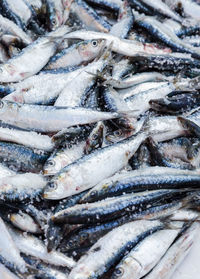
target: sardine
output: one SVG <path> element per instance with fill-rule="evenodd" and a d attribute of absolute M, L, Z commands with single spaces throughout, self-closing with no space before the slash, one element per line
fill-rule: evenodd
<path fill-rule="evenodd" d="M 35 131 L 42 132 L 56 132 L 64 128 L 65 128 L 77 125 L 86 124 L 97 122 L 101 120 L 106 120 L 120 117 L 120 113 L 99 111 L 90 109 L 75 107 L 74 108 L 62 106 L 62 107 L 56 106 L 49 106 L 35 105 L 23 104 L 6 101 L 1 101 L 0 119 L 8 123 L 15 125 L 20 128 L 31 129 Z"/>
<path fill-rule="evenodd" d="M 130 251 L 132 247 L 136 245 L 138 241 L 142 240 L 144 237 L 162 228 L 162 224 L 158 221 L 134 221 L 136 222 L 131 222 L 114 229 L 103 237 L 98 240 L 90 249 L 86 255 L 80 258 L 76 265 L 72 270 L 68 277 L 69 279 L 88 278 L 98 278 L 102 275 L 112 266 L 122 258 L 125 254 L 127 250 Z"/>
<path fill-rule="evenodd" d="M 160 167 L 156 166 L 154 167 L 149 167 L 131 171 L 119 174 L 115 174 L 114 176 L 107 179 L 101 182 L 91 189 L 81 200 L 81 202 L 91 202 L 104 199 L 104 198 L 109 197 L 118 196 L 124 193 L 129 193 L 136 192 L 144 190 L 173 188 L 174 189 L 179 188 L 177 189 L 192 187 L 199 187 L 199 172 L 197 171 L 182 170 L 165 167 Z"/>
<path fill-rule="evenodd" d="M 98 39 L 100 40 L 85 41 L 75 44 L 70 47 L 59 52 L 54 56 L 52 57 L 46 66 L 45 69 L 56 69 L 62 67 L 74 66 L 79 65 L 84 63 L 85 64 L 91 61 L 99 55 L 105 45 L 105 41 L 102 39 Z"/>
<path fill-rule="evenodd" d="M 103 222 L 122 216 L 126 214 L 133 213 L 144 210 L 150 207 L 149 204 L 153 207 L 157 202 L 163 202 L 168 199 L 178 196 L 178 191 L 174 190 L 158 190 L 156 191 L 150 191 L 138 193 L 134 193 L 106 199 L 104 200 L 87 204 L 78 204 L 71 207 L 63 210 L 55 214 L 50 218 L 55 222 L 64 222 L 74 224 Z M 180 192 L 180 197 L 182 194 Z M 182 195 L 185 196 L 185 193 Z"/>
<path fill-rule="evenodd" d="M 178 234 L 178 230 L 161 230 L 147 237 L 136 246 L 131 251 L 128 255 L 126 255 L 116 267 L 111 278 L 130 279 L 138 279 L 142 277 L 148 273 L 156 264 L 164 254 L 169 247 L 172 243 Z"/>
<path fill-rule="evenodd" d="M 0 184 L 1 186 L 0 191 L 0 195 L 2 199 L 15 200 L 22 200 L 28 198 L 28 199 L 35 198 L 42 192 L 45 185 L 46 185 L 46 181 L 42 176 L 38 174 L 28 173 L 21 173 L 23 174 L 18 174 L 6 177 L 0 179 Z"/>
<path fill-rule="evenodd" d="M 53 251 L 49 253 L 48 253 L 45 245 L 42 241 L 35 237 L 30 235 L 24 235 L 18 231 L 9 227 L 9 233 L 11 234 L 12 238 L 16 243 L 17 246 L 20 251 L 26 254 L 33 256 L 42 260 L 45 262 L 52 264 L 56 266 L 66 266 L 71 269 L 75 264 L 74 260 L 57 251 Z"/>
<path fill-rule="evenodd" d="M 47 199 L 59 199 L 70 196 L 88 189 L 92 187 L 103 179 L 112 175 L 126 166 L 127 163 L 130 158 L 137 150 L 141 143 L 145 140 L 146 136 L 146 132 L 144 132 L 129 138 L 123 141 L 95 151 L 93 153 L 84 156 L 75 162 L 69 165 L 64 168 L 57 174 L 53 178 L 49 183 L 46 188 L 44 192 L 44 197 Z M 110 158 L 116 162 L 116 164 L 110 165 Z M 89 175 L 92 171 L 93 176 Z M 102 169 L 102 165 L 104 166 Z"/>
<path fill-rule="evenodd" d="M 158 278 L 164 279 L 170 278 L 170 277 L 176 268 L 182 261 L 186 256 L 191 248 L 193 244 L 195 235 L 197 232 L 197 224 L 193 224 L 181 237 L 171 246 L 163 257 L 157 265 L 145 278 L 145 279 L 149 279 Z"/>
<path fill-rule="evenodd" d="M 1 77 L 0 78 L 0 82 L 14 82 L 22 80 L 35 74 L 39 72 L 47 63 L 50 57 L 53 56 L 56 50 L 57 42 L 58 41 L 57 36 L 61 36 L 70 31 L 69 30 L 68 27 L 60 27 L 62 28 L 57 30 L 53 32 L 55 33 L 48 35 L 50 36 L 41 37 L 21 51 L 20 54 L 8 60 L 7 62 L 0 66 Z"/>
<path fill-rule="evenodd" d="M 17 270 L 23 273 L 27 271 L 26 266 L 26 264 L 22 257 L 21 258 L 20 253 L 7 228 L 2 219 L 0 217 L 0 226 L 1 230 L 0 243 L 1 248 L 0 257 L 1 262 L 7 266 L 9 268 L 13 269 L 14 271 Z"/>
<path fill-rule="evenodd" d="M 140 55 L 143 56 L 150 54 L 167 54 L 171 52 L 172 51 L 168 48 L 159 49 L 155 44 L 146 43 L 146 44 L 141 43 L 137 41 L 128 40 L 119 38 L 110 34 L 103 33 L 91 31 L 79 30 L 81 31 L 75 31 L 68 34 L 63 37 L 68 38 L 84 39 L 83 40 L 86 38 L 90 40 L 99 39 L 105 39 L 106 41 L 107 46 L 111 45 L 112 51 L 125 55 L 132 57 Z"/>
<path fill-rule="evenodd" d="M 32 217 L 27 214 L 20 212 L 18 213 L 14 213 L 9 216 L 11 223 L 16 227 L 23 231 L 32 233 L 37 234 L 42 232 L 40 228 L 37 223 L 36 223 Z"/>

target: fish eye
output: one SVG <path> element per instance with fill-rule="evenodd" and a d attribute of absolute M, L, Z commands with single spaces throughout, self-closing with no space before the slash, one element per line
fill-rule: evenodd
<path fill-rule="evenodd" d="M 69 240 L 68 242 L 68 246 L 71 248 L 72 248 L 74 244 L 73 240 Z"/>
<path fill-rule="evenodd" d="M 92 191 L 90 194 L 91 197 L 94 197 L 97 193 L 97 191 Z"/>
<path fill-rule="evenodd" d="M 96 47 L 98 44 L 96 40 L 93 40 L 92 42 L 92 46 Z"/>
<path fill-rule="evenodd" d="M 81 234 L 81 236 L 83 240 L 88 238 L 88 234 L 84 232 Z"/>
<path fill-rule="evenodd" d="M 117 277 L 122 276 L 124 272 L 122 268 L 117 268 L 116 270 L 115 268 L 114 275 Z"/>
<path fill-rule="evenodd" d="M 120 130 L 118 130 L 114 132 L 115 136 L 121 136 L 122 135 L 122 131 Z"/>
<path fill-rule="evenodd" d="M 55 18 L 53 19 L 52 20 L 52 24 L 55 25 L 57 24 L 55 23 L 57 23 Z"/>
<path fill-rule="evenodd" d="M 47 185 L 49 190 L 53 190 L 57 189 L 57 183 L 53 182 L 49 182 Z"/>
<path fill-rule="evenodd" d="M 0 101 L 0 108 L 1 110 L 4 106 L 4 105 L 3 101 Z"/>
<path fill-rule="evenodd" d="M 50 159 L 47 163 L 48 166 L 55 166 L 55 161 L 51 160 Z"/>

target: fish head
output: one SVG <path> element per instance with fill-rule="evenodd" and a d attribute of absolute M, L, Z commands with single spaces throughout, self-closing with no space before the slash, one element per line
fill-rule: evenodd
<path fill-rule="evenodd" d="M 98 56 L 101 52 L 103 48 L 104 48 L 106 44 L 104 39 L 95 39 L 97 40 L 92 40 L 81 43 L 78 47 L 78 51 L 80 55 L 83 59 L 85 61 L 92 60 Z"/>
<path fill-rule="evenodd" d="M 51 182 L 48 182 L 44 190 L 43 194 L 43 198 L 48 199 L 54 200 L 61 199 L 62 197 L 62 192 L 65 190 L 60 186 L 58 186 L 57 182 L 53 181 L 49 181 Z"/>
<path fill-rule="evenodd" d="M 5 82 L 10 82 L 10 78 L 12 78 L 13 80 L 14 76 L 18 75 L 17 73 L 17 69 L 12 65 L 8 63 L 5 63 L 1 65 L 0 68 L 0 79 Z"/>
<path fill-rule="evenodd" d="M 6 103 L 6 102 L 1 100 L 0 103 L 0 114 L 4 114 L 2 113 L 6 112 L 6 106 L 7 108 Z"/>
<path fill-rule="evenodd" d="M 56 174 L 51 181 L 48 182 L 45 188 L 43 193 L 43 197 L 46 199 L 56 200 L 64 198 L 68 196 L 69 196 L 67 192 L 68 192 L 68 189 L 72 188 L 73 184 L 73 180 L 70 177 L 67 172 L 61 172 L 57 174 Z"/>
<path fill-rule="evenodd" d="M 115 269 L 112 275 L 111 279 L 118 279 L 131 278 L 133 275 L 133 270 L 134 272 L 135 279 L 138 275 L 139 278 L 139 273 L 140 275 L 143 268 L 144 267 L 140 264 L 141 263 L 130 256 L 126 256 L 121 262 Z"/>
<path fill-rule="evenodd" d="M 60 151 L 59 153 L 59 151 L 55 154 L 55 158 L 54 156 L 52 156 L 45 162 L 43 170 L 43 174 L 46 175 L 53 175 L 57 173 L 63 168 L 69 164 L 71 163 L 71 161 L 69 157 L 64 152 Z"/>
<path fill-rule="evenodd" d="M 53 9 L 53 11 L 51 14 L 50 12 L 49 21 L 50 30 L 54 31 L 55 30 L 59 27 L 61 26 L 63 20 L 62 16 L 58 10 Z"/>
<path fill-rule="evenodd" d="M 5 100 L 13 102 L 21 103 L 25 103 L 24 96 L 24 94 L 25 90 L 21 90 L 23 91 L 17 91 L 11 92 L 14 94 L 9 94 L 2 99 Z"/>
<path fill-rule="evenodd" d="M 1 100 L 0 103 L 0 115 L 10 115 L 14 116 L 14 113 L 16 113 L 20 107 L 20 104 L 13 102 Z"/>
<path fill-rule="evenodd" d="M 117 267 L 114 271 L 111 278 L 112 279 L 122 278 L 124 273 L 124 268 L 122 267 Z"/>
<path fill-rule="evenodd" d="M 59 171 L 61 167 L 60 166 L 59 162 L 58 162 L 52 158 L 49 158 L 45 163 L 43 169 L 43 174 L 46 175 L 53 175 Z"/>
<path fill-rule="evenodd" d="M 134 133 L 135 135 L 135 130 L 134 130 L 119 129 L 111 133 L 108 133 L 106 136 L 106 140 L 109 142 L 114 143 L 118 143 L 116 142 L 121 141 L 133 135 Z"/>
<path fill-rule="evenodd" d="M 100 121 L 94 129 L 89 137 L 86 141 L 85 152 L 87 154 L 91 153 L 91 151 L 98 148 L 102 146 L 103 142 L 103 136 L 104 128 L 105 128 L 103 123 Z"/>

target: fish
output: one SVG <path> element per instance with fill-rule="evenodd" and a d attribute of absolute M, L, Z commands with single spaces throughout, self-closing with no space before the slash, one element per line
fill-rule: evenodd
<path fill-rule="evenodd" d="M 132 110 L 132 106 L 131 108 L 124 99 L 111 87 L 102 87 L 101 90 L 102 100 L 107 111 L 127 111 Z M 120 118 L 115 120 L 115 124 L 119 126 L 121 126 L 128 130 L 129 129 L 130 130 L 134 129 L 135 115 L 133 115 L 133 117 Z M 133 111 L 136 110 L 138 109 L 133 109 Z"/>
<path fill-rule="evenodd" d="M 186 94 L 182 94 L 179 96 L 170 97 L 166 96 L 166 98 L 156 99 L 150 100 L 149 103 L 152 109 L 162 112 L 166 112 L 170 114 L 175 114 L 173 115 L 179 114 L 182 112 L 190 111 L 191 109 L 199 106 L 199 100 L 198 95 L 190 93 L 184 93 Z"/>
<path fill-rule="evenodd" d="M 95 151 L 90 154 L 84 156 L 75 162 L 65 167 L 53 177 L 49 183 L 48 183 L 43 196 L 47 199 L 59 199 L 67 197 L 84 191 L 92 187 L 103 179 L 112 175 L 116 172 L 123 168 L 127 163 L 130 158 L 137 150 L 141 143 L 145 140 L 146 136 L 146 132 L 140 132 L 137 136 L 133 136 L 127 139 L 116 144 L 111 145 Z M 115 165 L 110 165 L 110 158 L 119 163 Z M 104 165 L 104 169 L 98 166 L 102 166 L 102 162 Z M 90 174 L 92 170 L 93 175 L 91 178 Z M 86 169 L 90 171 L 85 172 Z"/>
<path fill-rule="evenodd" d="M 94 6 L 96 5 L 105 9 L 108 8 L 106 9 L 111 9 L 111 11 L 118 11 L 122 5 L 123 4 L 121 0 L 113 0 L 109 1 L 105 0 L 87 0 L 87 1 L 90 5 L 94 5 Z"/>
<path fill-rule="evenodd" d="M 94 123 L 102 120 L 106 120 L 120 117 L 120 113 L 116 112 L 106 112 L 89 109 L 81 107 L 50 106 L 25 104 L 16 103 L 4 100 L 5 101 L 1 101 L 0 120 L 5 121 L 5 122 L 16 126 L 20 128 L 29 129 L 39 132 L 57 132 L 65 128 L 77 125 Z"/>
<path fill-rule="evenodd" d="M 175 89 L 173 85 L 173 84 L 166 82 L 159 82 L 160 86 L 159 86 L 156 88 L 151 89 L 141 92 L 140 91 L 138 95 L 137 93 L 128 98 L 128 97 L 124 99 L 130 111 L 131 110 L 136 110 L 136 108 L 138 108 L 135 114 L 136 119 L 140 114 L 144 114 L 147 109 L 148 111 L 149 107 L 149 102 L 150 102 L 152 98 L 161 97 L 165 97 Z"/>
<path fill-rule="evenodd" d="M 95 40 L 83 41 L 76 44 L 74 44 L 68 48 L 64 49 L 53 56 L 45 67 L 45 69 L 55 69 L 63 67 L 74 66 L 82 64 L 85 64 L 92 61 L 93 60 L 99 55 L 105 45 L 105 40 L 103 39 L 98 39 L 100 40 Z"/>
<path fill-rule="evenodd" d="M 2 3 L 1 8 L 1 12 L 3 15 L 4 16 L 8 17 L 9 19 L 13 21 L 21 28 L 25 30 L 25 27 L 32 15 L 30 10 L 29 8 L 24 1 L 20 0 L 17 0 L 17 5 L 14 5 L 12 1 L 8 0 L 3 0 Z"/>
<path fill-rule="evenodd" d="M 176 53 L 161 55 L 156 55 L 152 54 L 147 56 L 140 56 L 134 57 L 135 63 L 137 63 L 138 72 L 139 71 L 146 71 L 150 69 L 154 71 L 161 71 L 159 72 L 167 71 L 171 71 L 173 68 L 173 73 L 177 73 L 180 71 L 186 72 L 186 74 L 191 73 L 194 66 L 194 64 L 198 70 L 199 68 L 199 60 L 197 59 L 192 58 L 190 54 L 189 55 L 185 53 L 184 54 L 177 52 Z M 196 76 L 200 75 L 198 73 L 194 75 Z"/>
<path fill-rule="evenodd" d="M 150 207 L 149 204 L 153 207 L 157 202 L 166 201 L 172 197 L 179 196 L 178 191 L 174 190 L 157 190 L 153 191 L 150 191 L 138 193 L 125 194 L 118 197 L 108 198 L 104 200 L 86 204 L 78 204 L 66 209 L 60 211 L 55 214 L 50 218 L 57 223 L 65 221 L 66 223 L 73 224 L 93 223 L 107 221 L 132 212 L 134 213 Z M 179 194 L 184 196 L 187 193 L 181 193 Z"/>
<path fill-rule="evenodd" d="M 156 264 L 165 253 L 166 251 L 173 242 L 177 236 L 179 232 L 178 230 L 162 230 L 157 232 L 147 237 L 142 241 L 127 254 L 116 267 L 112 275 L 112 279 L 116 278 L 131 279 L 138 279 L 142 277 L 148 273 Z M 156 251 L 151 249 L 156 246 Z"/>
<path fill-rule="evenodd" d="M 74 162 L 78 159 L 82 157 L 84 154 L 85 142 L 83 141 L 79 143 L 77 143 L 69 147 L 64 148 L 56 150 L 53 153 L 47 160 L 44 165 L 43 170 L 43 174 L 46 175 L 54 175 L 60 171 L 61 169 L 70 164 Z"/>
<path fill-rule="evenodd" d="M 188 253 L 191 248 L 192 247 L 195 235 L 197 232 L 197 225 L 193 224 L 189 229 L 184 232 L 175 242 L 167 251 L 160 261 L 154 268 L 146 277 L 146 279 L 155 278 L 155 276 L 160 276 L 160 278 L 166 278 L 164 279 L 170 278 L 171 275 L 176 268 L 185 257 Z"/>
<path fill-rule="evenodd" d="M 83 24 L 85 27 L 92 30 L 104 32 L 108 32 L 110 29 L 110 24 L 105 20 L 98 15 L 88 4 L 81 0 L 74 0 L 71 6 L 71 12 L 75 14 Z"/>
<path fill-rule="evenodd" d="M 122 89 L 131 87 L 138 84 L 151 81 L 162 81 L 166 79 L 167 77 L 157 72 L 146 72 L 138 74 L 131 75 L 123 79 L 117 79 L 109 78 L 106 80 L 104 82 L 105 85 L 110 85 L 116 88 Z"/>
<path fill-rule="evenodd" d="M 74 89 L 73 83 L 74 85 L 73 80 L 66 85 L 64 89 L 59 95 L 54 105 L 57 106 L 64 106 L 75 107 L 82 106 L 83 100 L 88 91 L 95 85 L 96 79 L 95 75 L 98 71 L 102 71 L 104 69 L 110 58 L 109 56 L 111 56 L 107 53 L 107 49 L 102 55 L 98 60 L 96 63 L 95 61 L 89 65 L 87 70 L 84 69 L 76 78 L 77 80 L 77 85 Z"/>
<path fill-rule="evenodd" d="M 124 193 L 128 193 L 139 192 L 143 190 L 162 189 L 175 189 L 179 189 L 191 187 L 195 187 L 195 183 L 192 178 L 196 179 L 196 187 L 198 188 L 199 183 L 198 180 L 199 175 L 198 171 L 194 171 L 174 169 L 170 167 L 164 167 L 154 166 L 156 167 L 149 166 L 151 167 L 142 168 L 138 170 L 129 171 L 124 173 L 116 174 L 108 179 L 104 180 L 91 189 L 81 200 L 82 204 L 83 203 L 91 202 L 101 200 L 108 197 L 118 196 Z M 185 186 L 183 185 L 185 181 Z"/>
<path fill-rule="evenodd" d="M 155 17 L 148 16 L 142 15 L 142 16 L 135 12 L 134 14 L 136 22 L 141 26 L 145 28 L 155 36 L 156 36 L 168 45 L 177 51 L 189 53 L 194 57 L 199 58 L 199 52 L 198 48 L 196 48 L 186 43 L 181 40 L 169 29 L 165 26 L 164 25 L 160 25 L 160 22 L 155 19 Z"/>
<path fill-rule="evenodd" d="M 169 204 L 160 205 L 146 209 L 139 212 L 128 214 L 113 220 L 101 223 L 96 224 L 92 224 L 84 225 L 86 224 L 78 225 L 73 225 L 75 226 L 70 233 L 68 233 L 60 244 L 59 247 L 63 253 L 68 253 L 71 251 L 77 251 L 81 247 L 83 248 L 90 247 L 101 237 L 116 227 L 120 226 L 131 221 L 140 220 L 155 220 L 158 218 L 163 218 L 170 217 L 173 221 L 173 215 L 175 219 L 177 210 L 182 211 L 179 209 L 183 206 L 183 202 L 175 201 Z M 177 218 L 179 221 L 178 215 Z M 192 216 L 194 219 L 193 215 Z"/>
<path fill-rule="evenodd" d="M 19 279 L 19 277 L 17 277 L 14 273 L 10 273 L 12 272 L 4 266 L 5 265 L 0 264 L 0 270 L 2 278 L 3 279 L 7 279 L 5 278 L 10 279 Z"/>
<path fill-rule="evenodd" d="M 107 46 L 111 45 L 111 50 L 120 54 L 132 57 L 140 55 L 143 56 L 150 54 L 158 54 L 156 55 L 171 53 L 171 49 L 167 48 L 162 49 L 158 48 L 155 44 L 148 43 L 144 44 L 140 42 L 125 39 L 121 39 L 116 36 L 110 34 L 91 31 L 79 30 L 81 31 L 76 31 L 68 33 L 63 37 L 67 38 L 82 39 L 87 38 L 92 40 L 97 39 L 104 39 L 106 40 L 106 44 Z"/>
<path fill-rule="evenodd" d="M 109 34 L 111 34 L 123 39 L 127 38 L 129 32 L 134 22 L 134 17 L 130 6 L 128 2 L 129 1 L 124 1 L 120 7 L 118 13 L 118 17 L 117 21 L 110 29 Z"/>
<path fill-rule="evenodd" d="M 37 234 L 43 233 L 42 232 L 39 226 L 34 220 L 32 217 L 25 213 L 19 212 L 21 213 L 16 213 L 10 214 L 9 218 L 10 218 L 11 223 L 16 227 L 23 231 L 32 233 Z"/>
<path fill-rule="evenodd" d="M 69 81 L 74 78 L 80 73 L 81 69 L 68 68 L 63 71 L 54 72 L 54 70 L 47 70 L 38 75 L 31 76 L 31 77 L 26 79 L 19 83 L 17 83 L 11 88 L 7 88 L 6 93 L 12 91 L 12 94 L 7 95 L 4 100 L 21 103 L 31 104 L 48 105 L 54 103 L 58 96 L 60 92 Z M 57 83 L 57 87 L 52 90 L 52 85 Z"/>
<path fill-rule="evenodd" d="M 49 153 L 42 150 L 37 149 L 33 149 L 22 145 L 11 143 L 5 142 L 1 141 L 3 142 L 0 142 L 0 162 L 6 166 L 13 169 L 13 170 L 22 171 L 38 172 L 41 170 L 44 163 L 47 159 L 49 155 Z"/>
<path fill-rule="evenodd" d="M 1 15 L 0 14 L 0 18 L 1 30 L 7 33 L 13 34 L 12 35 L 17 37 L 24 45 L 28 45 L 32 43 L 32 40 L 30 36 L 19 27 L 11 20 Z"/>
<path fill-rule="evenodd" d="M 92 130 L 89 136 L 86 141 L 85 147 L 84 148 L 84 152 L 85 154 L 89 154 L 90 153 L 96 149 L 101 148 L 103 144 L 104 138 L 104 133 L 105 127 L 102 121 L 99 121 Z"/>
<path fill-rule="evenodd" d="M 51 139 L 48 135 L 44 135 L 34 132 L 30 132 L 30 130 L 26 130 L 20 129 L 14 126 L 4 125 L 5 124 L 0 125 L 0 139 L 1 141 L 17 143 L 27 147 L 39 149 L 47 151 L 51 151 L 54 149 L 54 145 Z"/>
<path fill-rule="evenodd" d="M 149 7 L 151 9 L 155 11 L 155 13 L 161 14 L 171 18 L 179 22 L 182 22 L 182 18 L 177 14 L 170 9 L 167 5 L 168 4 L 166 4 L 161 1 L 159 1 L 156 3 L 150 0 L 142 0 L 142 3 Z"/>
<path fill-rule="evenodd" d="M 41 261 L 37 259 L 37 260 L 33 257 L 25 255 L 22 256 L 24 256 L 24 260 L 36 270 L 37 270 L 36 275 L 37 276 L 41 277 L 42 276 L 46 279 L 66 279 L 66 277 L 69 272 L 66 269 L 65 272 L 60 271 L 56 268 L 54 267 L 50 267 L 46 264 L 45 264 Z M 32 276 L 31 274 L 30 276 Z"/>
<path fill-rule="evenodd" d="M 198 3 L 192 2 L 194 1 L 186 0 L 181 0 L 180 2 L 176 1 L 167 0 L 166 3 L 170 7 L 174 9 L 176 6 L 180 6 L 181 10 L 182 8 L 185 15 L 194 18 L 195 20 L 199 20 L 199 14 L 198 12 L 200 11 Z"/>
<path fill-rule="evenodd" d="M 122 258 L 125 253 L 125 251 L 129 250 L 136 245 L 138 241 L 142 239 L 149 234 L 154 232 L 162 228 L 162 224 L 158 221 L 135 221 L 123 225 L 113 230 L 97 241 L 90 249 L 86 255 L 80 258 L 80 259 L 70 273 L 68 279 L 75 279 L 80 278 L 81 275 L 83 279 L 89 278 L 98 278 L 102 275 L 113 265 Z"/>
<path fill-rule="evenodd" d="M 9 231 L 13 239 L 17 244 L 18 249 L 22 252 L 29 255 L 37 257 L 45 262 L 52 264 L 56 266 L 66 266 L 71 269 L 75 264 L 75 263 L 72 259 L 57 251 L 53 251 L 49 253 L 48 254 L 47 249 L 45 245 L 42 241 L 35 237 L 30 235 L 25 236 L 20 232 L 15 229 L 11 228 L 8 228 Z"/>
<path fill-rule="evenodd" d="M 0 7 L 0 228 L 0 278 L 19 279 L 63 279 L 168 278 L 193 245 L 198 228 L 200 204 L 200 145 L 199 140 L 200 114 L 199 105 L 200 63 L 199 36 L 200 32 L 199 1 L 185 0 L 47 0 L 2 0 Z"/>
<path fill-rule="evenodd" d="M 39 196 L 39 195 L 43 189 L 46 184 L 46 180 L 40 174 L 28 173 L 21 173 L 23 174 L 18 174 L 6 177 L 1 178 L 1 179 L 0 183 L 1 187 L 0 193 L 1 199 L 16 200 L 22 200 L 28 198 L 33 198 Z"/>
<path fill-rule="evenodd" d="M 57 30 L 49 36 L 41 37 L 25 48 L 17 55 L 10 59 L 0 66 L 0 74 L 1 72 L 0 82 L 4 83 L 9 82 L 16 82 L 22 80 L 35 74 L 39 72 L 47 63 L 50 57 L 53 56 L 56 50 L 57 41 L 58 39 L 56 37 L 66 33 L 69 31 L 68 27 L 65 28 L 61 27 L 61 29 Z M 32 56 L 35 59 L 31 59 Z"/>
<path fill-rule="evenodd" d="M 63 22 L 63 12 L 64 12 L 62 0 L 55 1 L 53 0 L 47 0 L 46 3 L 46 7 L 48 16 L 49 24 L 50 31 L 55 30 L 61 26 Z"/>
<path fill-rule="evenodd" d="M 0 257 L 1 263 L 2 263 L 7 267 L 11 268 L 13 271 L 17 270 L 20 272 L 24 273 L 27 271 L 27 267 L 25 262 L 21 256 L 20 257 L 20 253 L 7 228 L 3 220 L 0 218 L 1 235 L 0 240 L 1 250 Z M 9 246 L 9 250 L 8 248 Z"/>

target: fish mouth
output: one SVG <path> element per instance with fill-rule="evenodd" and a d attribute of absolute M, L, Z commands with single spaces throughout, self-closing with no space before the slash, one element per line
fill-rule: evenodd
<path fill-rule="evenodd" d="M 43 175 L 48 175 L 48 171 L 47 170 L 43 170 Z"/>
<path fill-rule="evenodd" d="M 13 222 L 15 222 L 16 219 L 14 214 L 13 213 L 10 217 L 10 221 Z"/>
<path fill-rule="evenodd" d="M 48 199 L 49 197 L 50 196 L 46 193 L 43 193 L 42 197 L 45 199 Z"/>
<path fill-rule="evenodd" d="M 58 198 L 55 191 L 57 189 L 52 187 L 51 189 L 51 186 L 49 188 L 49 185 L 51 185 L 54 186 L 54 183 L 50 182 L 46 185 L 48 186 L 45 188 L 43 193 L 42 196 L 44 199 L 55 200 L 59 199 Z"/>
<path fill-rule="evenodd" d="M 51 193 L 47 192 L 49 193 L 45 192 L 47 193 L 43 193 L 42 196 L 44 199 L 53 200 L 58 200 L 58 199 L 55 195 L 51 195 Z"/>
<path fill-rule="evenodd" d="M 55 216 L 51 216 L 51 221 L 53 221 L 53 223 L 56 219 L 56 217 Z"/>

